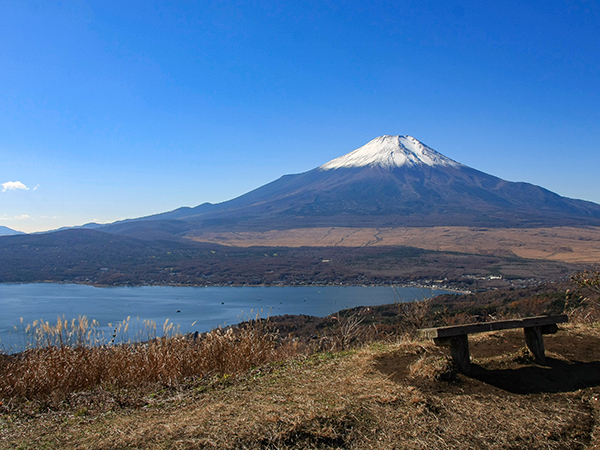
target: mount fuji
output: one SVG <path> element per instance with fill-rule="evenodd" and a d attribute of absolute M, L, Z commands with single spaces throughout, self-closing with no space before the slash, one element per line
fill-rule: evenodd
<path fill-rule="evenodd" d="M 524 228 L 566 226 L 600 226 L 600 204 L 563 197 L 544 188 L 523 182 L 510 182 L 466 166 L 445 156 L 410 136 L 386 136 L 374 139 L 358 149 L 307 172 L 285 176 L 234 199 L 217 204 L 205 203 L 193 208 L 184 207 L 165 213 L 119 222 L 98 228 L 103 231 L 147 238 L 185 237 L 205 230 L 258 231 L 326 227 L 412 227 L 457 226 L 503 228 Z"/>

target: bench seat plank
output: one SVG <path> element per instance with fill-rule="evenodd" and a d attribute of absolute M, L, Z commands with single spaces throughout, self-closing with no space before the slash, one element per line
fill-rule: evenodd
<path fill-rule="evenodd" d="M 423 338 L 435 339 L 486 332 L 494 331 L 517 328 L 542 327 L 568 322 L 568 317 L 565 315 L 557 316 L 545 316 L 533 317 L 522 319 L 507 320 L 481 323 L 424 329 L 419 330 L 419 335 Z M 550 331 L 552 328 L 548 328 Z"/>

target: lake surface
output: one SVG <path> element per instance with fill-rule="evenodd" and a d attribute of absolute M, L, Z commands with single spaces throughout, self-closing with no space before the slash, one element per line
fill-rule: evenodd
<path fill-rule="evenodd" d="M 70 320 L 84 315 L 90 320 L 95 319 L 106 334 L 110 334 L 109 324 L 113 325 L 130 317 L 134 319 L 155 321 L 159 330 L 167 319 L 179 326 L 182 332 L 204 331 L 237 323 L 251 318 L 290 314 L 304 314 L 323 317 L 340 310 L 360 306 L 369 306 L 417 300 L 448 292 L 446 291 L 407 287 L 337 287 L 331 286 L 311 287 L 161 287 L 157 286 L 135 287 L 98 287 L 79 285 L 39 283 L 35 284 L 0 284 L 0 349 L 17 351 L 24 336 L 21 317 L 25 326 L 39 319 L 55 324 L 58 316 Z"/>

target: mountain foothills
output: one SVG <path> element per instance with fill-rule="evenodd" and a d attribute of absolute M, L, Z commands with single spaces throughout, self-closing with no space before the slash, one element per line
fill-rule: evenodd
<path fill-rule="evenodd" d="M 600 261 L 600 204 L 566 198 L 530 183 L 506 181 L 456 162 L 409 136 L 382 136 L 349 153 L 302 174 L 287 175 L 232 200 L 216 204 L 205 203 L 192 208 L 184 207 L 165 213 L 103 225 L 89 224 L 84 227 L 40 235 L 0 236 L 0 281 L 69 281 L 111 284 L 287 284 L 319 282 L 374 283 L 438 278 L 459 281 L 489 277 L 538 278 L 544 273 L 561 277 Z M 473 254 L 489 258 L 485 261 L 475 258 Z M 390 248 L 406 250 L 390 254 Z"/>

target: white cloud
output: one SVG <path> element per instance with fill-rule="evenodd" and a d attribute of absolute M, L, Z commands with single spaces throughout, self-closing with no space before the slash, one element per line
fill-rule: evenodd
<path fill-rule="evenodd" d="M 29 190 L 29 189 L 26 185 L 19 181 L 9 181 L 1 184 L 2 188 L 2 192 L 4 192 L 8 190 Z"/>
<path fill-rule="evenodd" d="M 0 221 L 7 221 L 22 220 L 31 219 L 32 217 L 28 215 L 24 214 L 25 215 L 20 215 L 11 217 L 7 217 L 7 216 L 0 217 Z"/>

